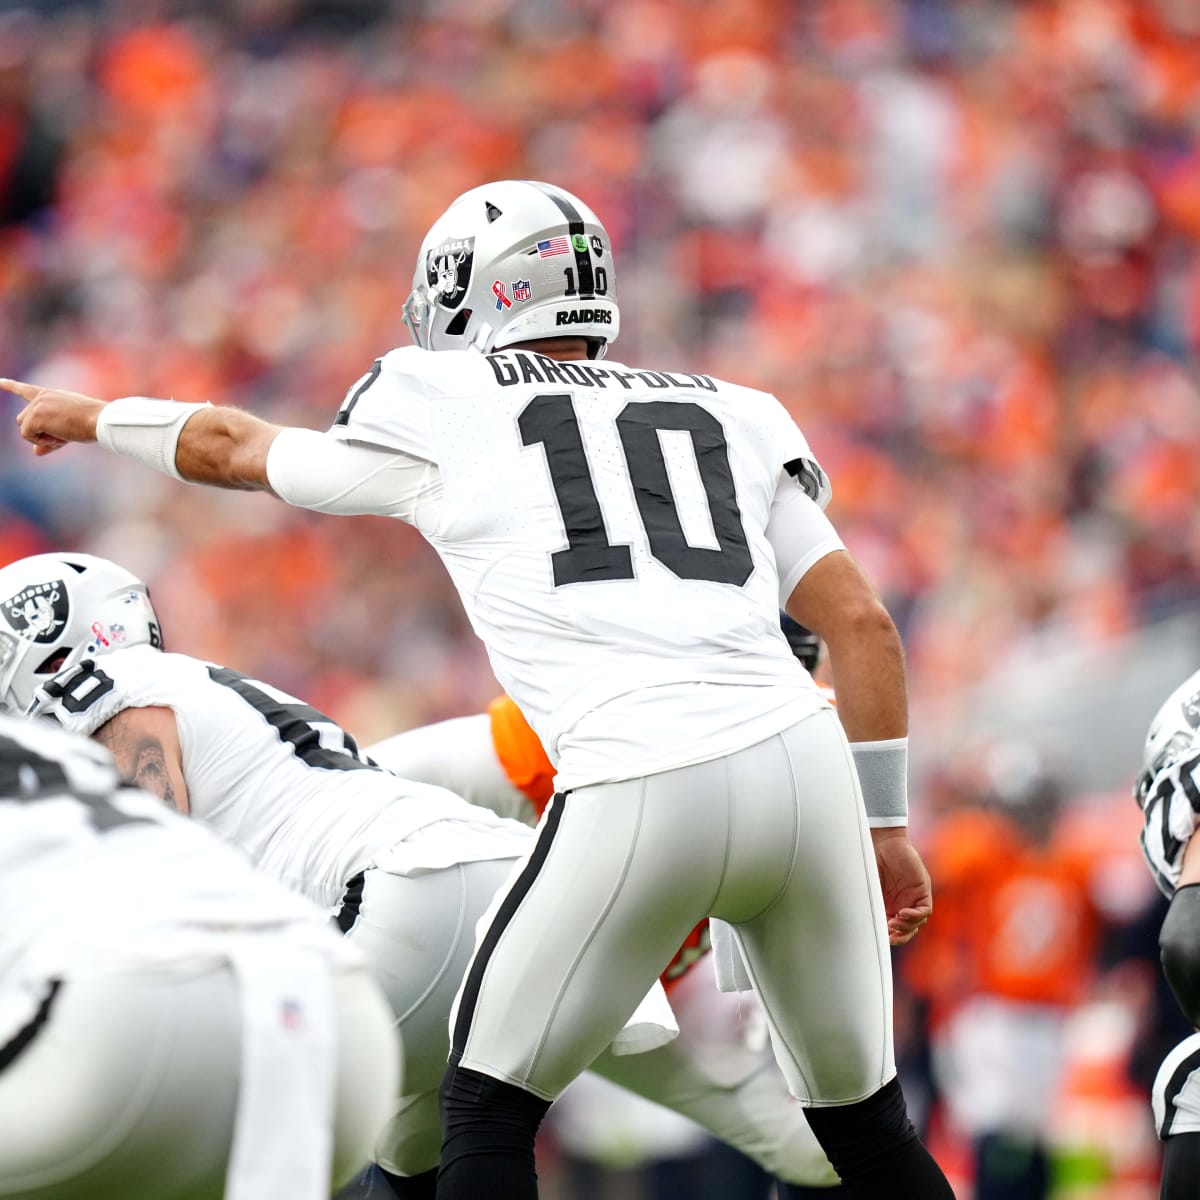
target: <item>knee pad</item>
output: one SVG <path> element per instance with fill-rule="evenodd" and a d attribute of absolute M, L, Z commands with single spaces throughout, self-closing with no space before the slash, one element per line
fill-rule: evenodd
<path fill-rule="evenodd" d="M 1152 1089 L 1152 1104 L 1155 1127 L 1159 1137 L 1164 1139 L 1176 1134 L 1200 1132 L 1200 1032 L 1183 1039 L 1165 1058 L 1157 1074 Z"/>
<path fill-rule="evenodd" d="M 1184 1015 L 1191 1024 L 1200 1026 L 1200 884 L 1189 884 L 1176 890 L 1160 931 L 1159 942 L 1164 975 Z"/>

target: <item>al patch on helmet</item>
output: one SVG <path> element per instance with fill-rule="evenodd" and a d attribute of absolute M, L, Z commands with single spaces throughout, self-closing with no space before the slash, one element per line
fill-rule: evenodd
<path fill-rule="evenodd" d="M 448 239 L 428 252 L 426 260 L 426 276 L 431 300 L 444 308 L 453 310 L 458 308 L 467 292 L 470 283 L 474 256 L 475 237 L 471 236 L 466 238 Z"/>
<path fill-rule="evenodd" d="M 67 590 L 62 580 L 38 582 L 30 585 L 0 603 L 0 611 L 13 631 L 37 643 L 51 643 L 66 625 L 70 609 Z"/>

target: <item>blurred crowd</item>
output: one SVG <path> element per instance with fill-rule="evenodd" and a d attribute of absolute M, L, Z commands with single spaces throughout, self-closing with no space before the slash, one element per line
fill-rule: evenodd
<path fill-rule="evenodd" d="M 948 696 L 978 677 L 995 648 L 1054 639 L 1099 646 L 1200 600 L 1200 393 L 1194 361 L 1200 330 L 1200 10 L 1193 0 L 288 0 L 0 1 L 0 372 L 109 397 L 130 393 L 235 403 L 268 417 L 325 428 L 346 391 L 382 351 L 408 341 L 399 319 L 423 231 L 454 195 L 492 177 L 546 178 L 579 193 L 609 226 L 617 256 L 624 329 L 611 357 L 640 365 L 710 372 L 774 391 L 794 414 L 835 486 L 831 517 L 878 583 L 905 639 L 914 698 Z M 0 562 L 53 546 L 89 550 L 121 561 L 150 580 L 170 647 L 217 659 L 307 696 L 366 738 L 483 707 L 496 686 L 446 577 L 414 532 L 385 520 L 330 521 L 259 499 L 186 489 L 105 456 L 71 450 L 37 461 L 15 435 L 12 405 L 0 423 Z"/>
<path fill-rule="evenodd" d="M 626 322 L 614 358 L 726 375 L 774 390 L 794 413 L 834 483 L 834 520 L 878 581 L 905 637 L 915 693 L 944 694 L 977 675 L 992 648 L 1042 634 L 1098 643 L 1197 599 L 1200 562 L 1200 399 L 1191 359 L 1200 328 L 1200 10 L 1188 0 L 905 0 L 721 0 L 418 0 L 0 3 L 0 360 L 5 371 L 107 396 L 134 393 L 228 402 L 320 427 L 377 354 L 408 339 L 399 320 L 421 234 L 451 196 L 493 176 L 549 178 L 581 194 L 607 222 L 616 245 Z M 285 678 L 351 717 L 384 709 L 399 725 L 462 710 L 487 698 L 491 681 L 446 581 L 408 531 L 306 517 L 164 488 L 135 470 L 77 452 L 36 463 L 0 422 L 0 558 L 52 544 L 112 552 L 151 577 L 174 644 Z"/>

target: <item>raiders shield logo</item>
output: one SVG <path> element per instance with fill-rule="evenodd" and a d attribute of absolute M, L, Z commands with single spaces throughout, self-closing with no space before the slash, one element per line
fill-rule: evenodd
<path fill-rule="evenodd" d="M 466 238 L 448 240 L 436 248 L 428 252 L 426 268 L 428 285 L 434 302 L 449 310 L 457 309 L 463 300 L 470 282 L 473 260 L 474 236 Z"/>
<path fill-rule="evenodd" d="M 13 596 L 0 603 L 0 611 L 11 628 L 23 637 L 38 643 L 51 643 L 65 627 L 69 614 L 69 603 L 66 589 L 61 580 L 29 585 Z"/>

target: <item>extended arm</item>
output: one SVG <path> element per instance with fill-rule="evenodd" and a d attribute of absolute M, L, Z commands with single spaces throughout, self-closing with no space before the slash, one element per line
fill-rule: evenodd
<path fill-rule="evenodd" d="M 181 429 L 175 456 L 176 469 L 182 478 L 191 482 L 231 489 L 272 492 L 267 473 L 268 453 L 281 428 L 236 408 L 224 406 L 205 406 L 190 417 Z"/>
<path fill-rule="evenodd" d="M 182 754 L 175 715 L 170 708 L 154 706 L 124 709 L 99 728 L 92 736 L 109 750 L 123 779 L 149 792 L 184 814 L 189 813 L 189 798 L 182 765 Z"/>
<path fill-rule="evenodd" d="M 131 416 L 143 440 L 162 435 L 158 431 L 170 429 L 174 452 L 160 467 L 188 481 L 239 490 L 271 490 L 267 476 L 267 455 L 280 428 L 241 410 L 225 406 L 173 405 L 166 401 L 140 401 L 143 406 L 158 405 L 158 425 L 151 420 L 151 409 Z M 22 438 L 32 443 L 38 455 L 49 454 L 69 442 L 96 442 L 104 401 L 82 394 L 3 379 L 0 386 L 27 402 L 17 419 Z"/>
<path fill-rule="evenodd" d="M 70 442 L 102 441 L 106 447 L 184 481 L 231 489 L 269 492 L 296 506 L 342 515 L 370 513 L 414 521 L 419 505 L 436 505 L 441 487 L 433 464 L 389 449 L 349 443 L 320 432 L 274 425 L 236 408 L 130 397 L 108 403 L 80 394 L 0 378 L 0 386 L 27 401 L 17 419 L 22 436 L 43 456 Z"/>

